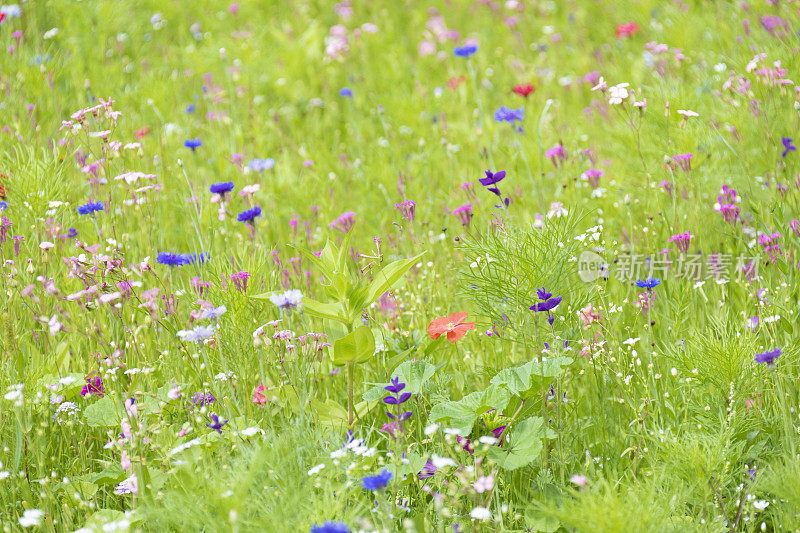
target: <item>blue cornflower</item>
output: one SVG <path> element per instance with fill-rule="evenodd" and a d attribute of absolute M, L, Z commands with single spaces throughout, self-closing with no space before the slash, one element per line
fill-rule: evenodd
<path fill-rule="evenodd" d="M 233 190 L 234 186 L 233 182 L 225 182 L 215 183 L 211 185 L 209 189 L 211 193 L 216 194 L 223 195 Z"/>
<path fill-rule="evenodd" d="M 458 57 L 467 58 L 476 53 L 479 48 L 475 45 L 467 45 L 465 46 L 455 47 L 453 50 L 454 55 Z"/>
<path fill-rule="evenodd" d="M 204 252 L 199 254 L 179 253 L 163 252 L 159 252 L 157 256 L 157 263 L 174 267 L 179 266 L 183 266 L 196 263 L 203 264 L 208 260 L 209 254 Z"/>
<path fill-rule="evenodd" d="M 166 252 L 159 252 L 157 256 L 157 262 L 164 265 L 173 267 L 178 266 L 183 266 L 191 263 L 187 256 L 189 254 L 185 254 Z"/>
<path fill-rule="evenodd" d="M 188 105 L 185 110 L 186 113 L 189 114 L 193 113 L 196 109 L 196 105 L 193 103 L 192 103 Z"/>
<path fill-rule="evenodd" d="M 782 354 L 781 348 L 775 348 L 774 350 L 762 352 L 755 355 L 755 362 L 761 364 L 765 364 L 770 367 L 775 367 L 775 362 Z"/>
<path fill-rule="evenodd" d="M 344 88 L 340 89 L 339 94 L 342 97 L 352 97 L 353 93 L 351 89 L 347 87 L 342 87 Z"/>
<path fill-rule="evenodd" d="M 67 235 L 68 238 L 76 238 L 78 235 L 78 231 L 74 228 L 69 228 Z"/>
<path fill-rule="evenodd" d="M 210 415 L 214 422 L 210 424 L 206 424 L 206 426 L 217 431 L 220 434 L 222 434 L 221 428 L 230 421 L 228 420 L 220 421 L 218 415 L 214 413 L 214 414 Z"/>
<path fill-rule="evenodd" d="M 274 159 L 270 158 L 264 159 L 254 159 L 248 162 L 248 166 L 252 171 L 259 172 L 271 169 L 275 164 Z"/>
<path fill-rule="evenodd" d="M 497 122 L 507 122 L 512 125 L 516 121 L 520 121 L 520 122 L 524 120 L 524 106 L 517 109 L 512 109 L 505 106 L 501 106 L 494 114 L 494 120 Z"/>
<path fill-rule="evenodd" d="M 202 144 L 201 140 L 198 138 L 194 139 L 188 139 L 184 141 L 184 147 L 189 148 L 194 152 L 197 148 L 201 146 Z"/>
<path fill-rule="evenodd" d="M 241 222 L 250 223 L 257 217 L 261 216 L 262 210 L 258 205 L 252 208 L 242 212 L 237 216 L 237 220 Z"/>
<path fill-rule="evenodd" d="M 362 480 L 362 485 L 364 489 L 374 491 L 382 489 L 386 487 L 393 476 L 391 472 L 384 468 L 380 473 L 374 476 L 365 476 Z"/>
<path fill-rule="evenodd" d="M 655 278 L 650 276 L 644 280 L 636 280 L 636 286 L 640 288 L 645 288 L 650 291 L 661 283 L 660 278 Z"/>
<path fill-rule="evenodd" d="M 349 533 L 349 529 L 346 523 L 339 523 L 330 521 L 324 523 L 321 525 L 314 525 L 311 529 L 311 533 Z"/>
<path fill-rule="evenodd" d="M 92 214 L 98 211 L 103 211 L 104 209 L 103 203 L 99 201 L 97 202 L 89 202 L 83 205 L 78 207 L 78 211 L 79 215 L 83 215 Z"/>
<path fill-rule="evenodd" d="M 3 201 L 0 201 L 0 211 L 3 211 L 7 209 L 8 207 L 8 203 Z"/>

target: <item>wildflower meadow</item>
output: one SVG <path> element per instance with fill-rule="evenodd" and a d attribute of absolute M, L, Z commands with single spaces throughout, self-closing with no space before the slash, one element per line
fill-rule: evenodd
<path fill-rule="evenodd" d="M 0 7 L 0 523 L 2 531 L 82 532 L 167 531 L 246 532 L 800 532 L 800 84 L 800 2 L 796 0 L 576 0 L 286 1 L 20 0 Z"/>

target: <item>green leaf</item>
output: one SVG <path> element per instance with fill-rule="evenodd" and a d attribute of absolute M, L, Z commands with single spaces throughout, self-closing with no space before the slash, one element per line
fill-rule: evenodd
<path fill-rule="evenodd" d="M 503 446 L 494 446 L 489 449 L 488 458 L 506 470 L 514 470 L 524 466 L 536 460 L 543 448 L 543 439 L 554 439 L 557 435 L 551 430 L 545 427 L 542 417 L 530 417 L 519 424 L 512 434 L 506 438 Z"/>
<path fill-rule="evenodd" d="M 367 293 L 364 305 L 368 305 L 374 302 L 384 293 L 393 287 L 403 276 L 426 252 L 423 252 L 409 259 L 398 260 L 387 265 L 377 273 L 376 273 L 372 282 L 367 289 Z"/>
<path fill-rule="evenodd" d="M 96 427 L 100 426 L 105 427 L 112 427 L 118 425 L 121 420 L 121 413 L 118 412 L 116 403 L 110 397 L 106 396 L 84 408 L 84 416 L 88 425 Z"/>
<path fill-rule="evenodd" d="M 402 392 L 409 392 L 413 394 L 419 394 L 435 372 L 437 367 L 425 361 L 406 361 L 398 366 L 391 374 L 392 377 L 398 377 L 402 383 L 406 383 L 406 387 Z M 367 391 L 363 396 L 363 400 L 370 402 L 379 400 L 388 394 L 383 387 L 390 385 L 390 383 L 380 384 Z"/>
<path fill-rule="evenodd" d="M 463 436 L 469 435 L 478 416 L 493 408 L 502 412 L 509 403 L 509 395 L 507 389 L 493 385 L 482 391 L 474 392 L 466 396 L 461 401 L 445 401 L 434 406 L 431 410 L 429 418 L 431 422 L 439 422 L 446 423 L 447 427 L 455 429 Z"/>
<path fill-rule="evenodd" d="M 367 361 L 374 355 L 375 349 L 375 342 L 374 337 L 370 328 L 366 326 L 360 326 L 344 337 L 335 341 L 334 343 L 333 364 L 341 366 L 350 362 L 359 363 Z"/>
<path fill-rule="evenodd" d="M 333 303 L 322 303 L 307 297 L 303 297 L 302 302 L 305 313 L 309 314 L 309 315 L 341 322 L 345 322 L 342 316 L 340 305 Z"/>
<path fill-rule="evenodd" d="M 493 377 L 490 382 L 494 385 L 506 387 L 514 396 L 527 397 L 536 392 L 536 387 L 543 385 L 547 378 L 554 378 L 561 372 L 562 368 L 567 366 L 574 362 L 572 358 L 562 356 L 540 362 L 532 361 L 518 367 L 514 367 L 503 370 Z"/>

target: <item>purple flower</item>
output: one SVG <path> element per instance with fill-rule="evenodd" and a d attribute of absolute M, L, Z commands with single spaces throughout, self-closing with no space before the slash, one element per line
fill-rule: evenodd
<path fill-rule="evenodd" d="M 343 87 L 339 92 L 340 97 L 352 97 L 353 93 L 351 89 L 347 87 Z"/>
<path fill-rule="evenodd" d="M 421 471 L 418 473 L 418 477 L 422 480 L 432 477 L 437 472 L 438 468 L 431 459 L 428 459 L 424 466 L 423 466 Z"/>
<path fill-rule="evenodd" d="M 455 47 L 453 50 L 454 55 L 458 57 L 467 58 L 476 53 L 479 48 L 475 45 L 465 45 L 467 46 Z"/>
<path fill-rule="evenodd" d="M 275 164 L 274 159 L 270 158 L 264 159 L 254 159 L 248 162 L 248 166 L 252 171 L 256 172 L 260 172 L 271 169 Z"/>
<path fill-rule="evenodd" d="M 651 276 L 643 280 L 636 280 L 636 286 L 640 288 L 647 288 L 649 292 L 654 288 L 661 283 L 660 278 L 655 278 Z"/>
<path fill-rule="evenodd" d="M 194 139 L 188 139 L 184 141 L 184 147 L 189 148 L 194 152 L 197 148 L 201 146 L 202 144 L 201 140 L 198 138 Z"/>
<path fill-rule="evenodd" d="M 238 221 L 247 223 L 252 224 L 253 220 L 257 217 L 261 216 L 262 211 L 259 205 L 238 214 L 237 219 Z"/>
<path fill-rule="evenodd" d="M 504 179 L 506 175 L 506 171 L 504 170 L 494 173 L 490 170 L 485 171 L 486 178 L 480 178 L 479 181 L 483 186 L 487 186 L 495 185 Z"/>
<path fill-rule="evenodd" d="M 314 525 L 311 529 L 311 533 L 349 533 L 349 529 L 347 525 L 348 524 L 329 521 L 319 525 Z"/>
<path fill-rule="evenodd" d="M 530 307 L 530 309 L 538 312 L 543 311 L 550 311 L 556 307 L 562 301 L 562 297 L 556 297 L 550 299 L 546 301 L 537 303 Z"/>
<path fill-rule="evenodd" d="M 392 394 L 384 398 L 383 402 L 390 405 L 399 405 L 404 403 L 411 398 L 412 394 L 407 392 L 401 394 L 401 391 L 406 388 L 406 383 L 401 383 L 399 377 L 394 377 L 391 381 L 392 384 L 383 388 Z"/>
<path fill-rule="evenodd" d="M 89 202 L 83 205 L 78 207 L 78 211 L 79 215 L 93 214 L 98 211 L 104 211 L 104 206 L 102 202 L 98 201 L 99 202 Z"/>
<path fill-rule="evenodd" d="M 221 428 L 230 421 L 228 420 L 220 421 L 219 416 L 215 413 L 210 416 L 213 420 L 213 423 L 209 424 L 206 424 L 206 426 L 217 431 L 220 434 L 222 434 Z"/>
<path fill-rule="evenodd" d="M 406 384 L 399 381 L 399 377 L 394 377 L 391 381 L 391 385 L 384 387 L 384 389 L 391 393 L 396 394 L 403 390 L 406 386 Z"/>
<path fill-rule="evenodd" d="M 506 122 L 512 125 L 516 121 L 520 121 L 520 122 L 524 120 L 524 106 L 517 109 L 512 109 L 505 106 L 501 106 L 494 114 L 494 120 L 497 122 Z"/>
<path fill-rule="evenodd" d="M 228 193 L 234 189 L 234 183 L 229 181 L 230 182 L 223 182 L 212 184 L 209 189 L 210 192 L 214 194 L 224 195 L 224 194 Z"/>
<path fill-rule="evenodd" d="M 216 401 L 215 397 L 210 393 L 197 392 L 189 399 L 198 407 L 202 407 Z"/>
<path fill-rule="evenodd" d="M 541 288 L 537 290 L 537 295 L 540 300 L 545 301 L 549 300 L 553 295 L 554 294 L 548 292 L 543 288 Z"/>
<path fill-rule="evenodd" d="M 362 480 L 362 485 L 364 489 L 374 491 L 382 489 L 386 487 L 393 476 L 391 472 L 384 468 L 380 473 L 374 476 L 365 476 Z"/>
<path fill-rule="evenodd" d="M 786 137 L 782 137 L 782 142 L 784 149 L 782 152 L 782 157 L 785 158 L 790 151 L 796 151 L 797 147 L 793 143 L 793 139 Z"/>
<path fill-rule="evenodd" d="M 759 364 L 765 364 L 770 367 L 775 367 L 775 361 L 779 358 L 782 353 L 781 348 L 775 348 L 774 350 L 762 352 L 755 355 L 755 362 Z"/>
<path fill-rule="evenodd" d="M 85 379 L 86 383 L 83 387 L 80 392 L 81 396 L 92 395 L 100 396 L 100 397 L 104 396 L 105 392 L 102 379 L 100 376 L 96 376 L 92 377 L 86 377 Z"/>

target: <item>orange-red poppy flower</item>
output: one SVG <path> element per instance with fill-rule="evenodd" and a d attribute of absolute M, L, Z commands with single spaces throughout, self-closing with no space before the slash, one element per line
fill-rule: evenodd
<path fill-rule="evenodd" d="M 449 341 L 455 343 L 460 339 L 470 330 L 475 328 L 475 322 L 464 323 L 464 321 L 468 315 L 467 311 L 459 313 L 454 313 L 446 317 L 437 318 L 430 323 L 427 329 L 429 336 L 436 341 L 442 334 L 446 334 Z"/>

